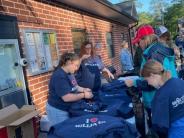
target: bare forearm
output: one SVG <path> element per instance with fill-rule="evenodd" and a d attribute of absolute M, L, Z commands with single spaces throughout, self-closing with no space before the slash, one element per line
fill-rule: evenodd
<path fill-rule="evenodd" d="M 84 98 L 85 96 L 85 94 L 84 93 L 80 93 L 72 94 L 74 93 L 70 93 L 65 95 L 61 98 L 66 102 L 73 102 L 78 101 Z"/>
<path fill-rule="evenodd" d="M 80 92 L 84 92 L 84 88 L 79 86 L 77 86 L 77 91 Z"/>

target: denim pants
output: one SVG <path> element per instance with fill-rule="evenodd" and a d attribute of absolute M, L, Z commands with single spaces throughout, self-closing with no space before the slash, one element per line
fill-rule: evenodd
<path fill-rule="evenodd" d="M 59 123 L 64 121 L 65 120 L 69 118 L 69 116 L 68 112 L 64 111 L 63 111 L 52 106 L 47 103 L 46 106 L 46 110 L 49 121 L 51 126 L 52 126 Z"/>

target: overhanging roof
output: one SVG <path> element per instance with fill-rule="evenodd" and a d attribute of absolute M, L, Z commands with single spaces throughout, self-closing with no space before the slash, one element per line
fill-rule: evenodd
<path fill-rule="evenodd" d="M 126 12 L 137 19 L 138 19 L 138 17 L 136 9 L 134 2 L 130 1 L 124 1 L 126 2 L 117 3 L 116 6 L 120 11 L 125 12 Z"/>
<path fill-rule="evenodd" d="M 132 16 L 127 12 L 123 11 L 121 8 L 114 5 L 106 0 L 51 0 L 57 2 L 62 3 L 71 7 L 87 12 L 87 13 L 95 15 L 102 18 L 116 22 L 120 24 L 128 26 L 130 24 L 137 22 L 137 18 L 133 16 Z"/>

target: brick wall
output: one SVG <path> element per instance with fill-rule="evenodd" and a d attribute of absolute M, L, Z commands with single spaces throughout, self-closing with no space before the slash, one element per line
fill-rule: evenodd
<path fill-rule="evenodd" d="M 125 27 L 110 23 L 111 22 L 101 20 L 91 16 L 75 10 L 65 6 L 53 4 L 47 4 L 32 0 L 0 0 L 0 13 L 6 14 L 8 15 L 17 16 L 18 20 L 18 24 L 20 32 L 21 42 L 21 46 L 24 52 L 24 43 L 22 33 L 22 29 L 51 29 L 56 31 L 58 45 L 59 51 L 59 55 L 65 51 L 73 51 L 72 39 L 71 28 L 77 28 L 86 29 L 89 35 L 90 40 L 94 43 L 98 41 L 102 42 L 102 56 L 103 60 L 106 65 L 114 65 L 116 69 L 120 72 L 119 60 L 119 56 L 121 39 L 121 33 L 129 31 Z M 45 111 L 45 104 L 47 100 L 48 90 L 48 81 L 52 72 L 42 74 L 31 77 L 25 76 L 28 81 L 29 88 L 32 98 L 33 102 L 36 106 L 38 110 L 43 115 Z M 115 50 L 115 57 L 111 59 L 108 58 L 108 53 L 106 45 L 106 32 L 112 32 L 113 36 L 113 43 Z"/>

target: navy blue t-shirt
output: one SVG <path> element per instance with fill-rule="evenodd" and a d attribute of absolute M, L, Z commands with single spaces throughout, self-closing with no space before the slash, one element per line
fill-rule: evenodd
<path fill-rule="evenodd" d="M 67 74 L 62 68 L 59 68 L 55 71 L 54 71 L 51 77 L 49 85 L 49 89 L 48 104 L 58 109 L 66 111 L 69 109 L 72 102 L 64 102 L 62 98 L 62 96 L 63 96 L 69 93 L 74 93 L 76 90 L 76 86 L 77 84 L 75 78 L 71 75 Z"/>
<path fill-rule="evenodd" d="M 156 129 L 160 131 L 161 130 L 165 131 L 166 130 L 167 132 L 169 127 L 170 129 L 171 124 L 176 121 L 184 117 L 184 81 L 177 78 L 172 78 L 166 82 L 156 93 L 154 98 L 152 102 L 152 122 Z"/>
<path fill-rule="evenodd" d="M 102 115 L 84 115 L 86 116 L 76 117 L 72 118 L 64 121 L 64 122 L 54 125 L 50 130 L 48 136 L 48 138 L 137 138 L 138 136 L 137 130 L 136 130 L 135 126 L 131 124 L 120 118 Z"/>

